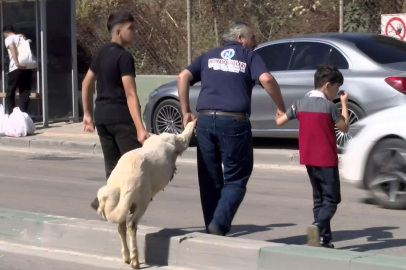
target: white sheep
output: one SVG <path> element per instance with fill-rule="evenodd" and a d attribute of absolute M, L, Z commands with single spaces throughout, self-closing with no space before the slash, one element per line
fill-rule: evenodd
<path fill-rule="evenodd" d="M 195 121 L 188 124 L 183 132 L 178 135 L 164 133 L 158 136 L 153 135 L 145 141 L 143 147 L 129 152 L 122 156 L 108 180 L 107 185 L 100 188 L 97 195 L 98 207 L 96 202 L 96 206 L 98 214 L 111 223 L 119 223 L 118 230 L 122 245 L 122 251 L 124 262 L 130 264 L 135 270 L 140 268 L 138 257 L 136 239 L 137 226 L 141 218 L 144 214 L 151 200 L 159 191 L 163 190 L 175 174 L 176 169 L 175 165 L 177 158 L 188 148 L 194 129 Z M 127 225 L 129 230 L 130 240 L 130 252 L 127 244 Z"/>

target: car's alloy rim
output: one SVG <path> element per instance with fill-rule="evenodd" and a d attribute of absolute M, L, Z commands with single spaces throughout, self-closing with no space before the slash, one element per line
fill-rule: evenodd
<path fill-rule="evenodd" d="M 169 133 L 180 134 L 181 133 L 183 128 L 181 112 L 180 114 L 179 110 L 175 107 L 170 105 L 166 105 L 162 107 L 161 107 L 157 114 L 156 119 L 156 125 L 158 133 L 159 134 L 165 133 L 165 132 Z"/>
<path fill-rule="evenodd" d="M 401 201 L 406 199 L 406 150 L 398 148 L 387 148 L 375 153 L 372 157 L 372 166 L 375 171 L 374 178 L 369 182 L 368 187 L 374 194 L 378 198 L 384 201 L 392 202 Z"/>
<path fill-rule="evenodd" d="M 354 124 L 359 121 L 359 119 L 357 115 L 352 110 L 348 109 L 349 118 L 349 122 L 350 126 L 348 131 L 349 132 L 345 133 L 341 131 L 336 127 L 335 128 L 336 142 L 337 146 L 339 149 L 343 149 L 345 147 L 349 140 L 351 140 L 355 134 L 354 135 L 354 130 L 350 127 Z M 340 112 L 341 114 L 341 110 L 340 108 Z"/>

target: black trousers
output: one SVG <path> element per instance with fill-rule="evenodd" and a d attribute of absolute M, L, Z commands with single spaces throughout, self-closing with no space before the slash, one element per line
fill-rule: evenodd
<path fill-rule="evenodd" d="M 32 70 L 22 70 L 18 69 L 13 71 L 8 74 L 8 84 L 6 92 L 6 113 L 10 115 L 15 107 L 15 95 L 17 88 L 19 91 L 19 97 L 20 105 L 19 107 L 22 112 L 27 112 L 28 110 L 30 99 L 29 100 L 30 95 L 31 85 Z"/>
<path fill-rule="evenodd" d="M 134 123 L 127 123 L 123 124 L 99 125 L 96 125 L 97 130 L 100 140 L 103 152 L 105 164 L 106 178 L 107 180 L 111 173 L 117 164 L 122 155 L 132 150 L 142 147 L 142 145 L 138 142 L 136 129 Z"/>
<path fill-rule="evenodd" d="M 341 202 L 340 186 L 339 171 L 338 167 L 320 167 L 306 166 L 313 190 L 313 196 L 314 206 L 313 210 L 314 214 L 314 219 L 320 230 L 320 236 L 327 242 L 332 240 L 332 235 L 330 223 L 337 209 L 338 204 Z"/>

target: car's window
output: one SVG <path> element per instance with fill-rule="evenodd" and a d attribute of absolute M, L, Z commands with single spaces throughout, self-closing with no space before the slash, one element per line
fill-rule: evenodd
<path fill-rule="evenodd" d="M 257 49 L 256 51 L 261 57 L 264 61 L 269 71 L 283 71 L 287 70 L 289 63 L 292 51 L 291 46 L 291 42 L 287 43 L 281 43 L 270 45 Z"/>
<path fill-rule="evenodd" d="M 332 47 L 330 53 L 330 54 L 326 62 L 326 64 L 329 64 L 334 66 L 338 68 L 339 69 L 348 69 L 349 67 L 349 65 L 346 59 L 337 49 Z"/>
<path fill-rule="evenodd" d="M 331 46 L 323 43 L 313 42 L 300 42 L 296 43 L 292 59 L 289 70 L 316 70 L 318 65 L 328 62 L 331 49 Z"/>
<path fill-rule="evenodd" d="M 364 53 L 374 61 L 380 64 L 390 64 L 402 62 L 406 62 L 406 42 L 398 40 L 397 39 L 384 36 L 377 35 L 367 39 L 363 39 L 355 42 L 355 45 Z"/>

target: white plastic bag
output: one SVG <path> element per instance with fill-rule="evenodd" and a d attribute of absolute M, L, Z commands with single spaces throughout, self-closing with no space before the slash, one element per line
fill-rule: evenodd
<path fill-rule="evenodd" d="M 31 118 L 25 113 L 21 112 L 21 110 L 17 107 L 18 108 L 14 108 L 13 112 L 8 118 L 8 122 L 5 129 L 5 134 L 6 136 L 15 137 L 24 137 L 28 135 L 33 134 L 35 131 L 35 126 Z"/>
<path fill-rule="evenodd" d="M 0 135 L 4 135 L 5 133 L 5 129 L 8 123 L 8 116 L 5 112 L 4 108 L 2 104 L 0 104 Z"/>
<path fill-rule="evenodd" d="M 27 135 L 33 135 L 35 133 L 36 129 L 36 127 L 33 121 L 29 116 L 27 113 L 23 113 L 25 120 L 25 121 L 27 128 Z"/>
<path fill-rule="evenodd" d="M 18 56 L 19 62 L 22 65 L 26 66 L 27 69 L 33 69 L 37 68 L 37 62 L 34 56 L 30 47 L 30 44 L 31 40 L 28 40 L 22 37 L 20 37 L 20 41 L 17 48 L 18 52 Z"/>

